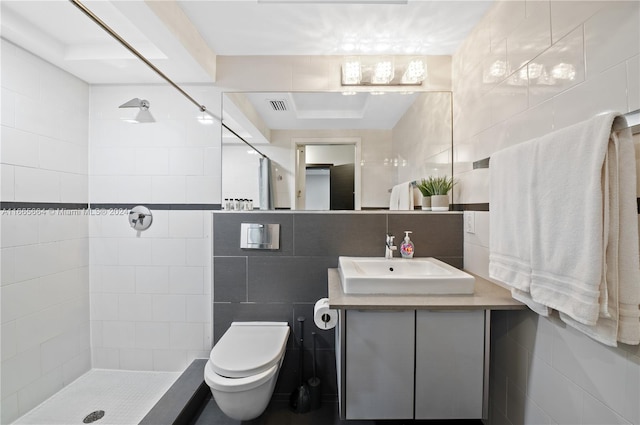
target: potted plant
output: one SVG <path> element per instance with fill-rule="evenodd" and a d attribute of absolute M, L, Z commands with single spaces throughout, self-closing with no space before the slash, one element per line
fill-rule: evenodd
<path fill-rule="evenodd" d="M 446 175 L 441 177 L 433 177 L 432 185 L 432 189 L 431 204 L 432 211 L 449 211 L 449 198 L 448 193 L 453 187 L 454 183 L 453 178 L 448 178 Z"/>
<path fill-rule="evenodd" d="M 433 186 L 432 188 L 433 177 L 429 177 L 428 179 L 423 179 L 417 184 L 417 188 L 418 188 L 422 195 L 421 202 L 421 206 L 422 210 L 427 210 L 427 211 L 431 210 L 431 197 L 433 194 Z"/>

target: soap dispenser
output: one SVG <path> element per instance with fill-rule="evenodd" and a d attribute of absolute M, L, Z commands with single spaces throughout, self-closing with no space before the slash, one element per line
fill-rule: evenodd
<path fill-rule="evenodd" d="M 414 245 L 412 241 L 410 239 L 409 234 L 413 232 L 410 231 L 405 231 L 405 237 L 401 245 L 400 250 L 402 258 L 406 258 L 408 259 L 413 258 L 414 252 Z"/>

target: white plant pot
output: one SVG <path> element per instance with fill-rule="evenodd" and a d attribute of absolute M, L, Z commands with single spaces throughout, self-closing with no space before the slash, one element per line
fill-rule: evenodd
<path fill-rule="evenodd" d="M 422 196 L 421 199 L 421 209 L 424 210 L 429 211 L 432 209 L 431 206 L 431 197 L 429 196 L 426 197 Z"/>
<path fill-rule="evenodd" d="M 449 196 L 447 195 L 435 195 L 431 196 L 431 210 L 434 211 L 448 211 L 449 209 Z"/>

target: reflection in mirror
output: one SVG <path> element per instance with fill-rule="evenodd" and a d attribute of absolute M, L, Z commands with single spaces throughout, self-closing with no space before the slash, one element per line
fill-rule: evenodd
<path fill-rule="evenodd" d="M 278 209 L 312 210 L 389 209 L 390 188 L 395 184 L 418 180 L 433 175 L 452 175 L 451 92 L 428 92 L 410 93 L 388 92 L 381 96 L 366 92 L 347 95 L 337 92 L 254 92 L 250 93 L 224 93 L 223 98 L 223 122 L 271 160 L 273 206 Z M 262 156 L 223 128 L 222 143 L 222 198 L 252 199 L 255 208 L 268 209 L 260 202 L 259 179 L 259 160 Z M 415 189 L 415 205 L 420 206 L 419 192 Z"/>

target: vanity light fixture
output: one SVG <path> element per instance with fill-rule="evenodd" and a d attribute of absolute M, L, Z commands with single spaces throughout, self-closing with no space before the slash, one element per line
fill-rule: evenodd
<path fill-rule="evenodd" d="M 424 61 L 418 59 L 414 59 L 409 62 L 403 75 L 401 80 L 403 84 L 417 84 L 422 82 L 426 77 L 426 66 Z"/>
<path fill-rule="evenodd" d="M 427 75 L 427 69 L 425 61 L 421 58 L 411 58 L 404 56 L 362 56 L 356 57 L 350 56 L 345 58 L 342 64 L 341 74 L 342 76 L 341 82 L 343 86 L 388 86 L 421 85 Z"/>
<path fill-rule="evenodd" d="M 371 84 L 389 84 L 393 80 L 394 76 L 394 67 L 392 59 L 385 59 L 379 61 L 375 63 L 373 73 L 371 77 Z"/>
<path fill-rule="evenodd" d="M 355 58 L 346 58 L 342 66 L 342 85 L 356 85 L 360 84 L 362 77 L 362 69 L 361 64 L 359 60 Z"/>
<path fill-rule="evenodd" d="M 119 106 L 119 108 L 139 108 L 139 111 L 135 117 L 130 119 L 125 119 L 126 122 L 135 123 L 148 123 L 155 122 L 155 120 L 151 113 L 149 112 L 150 102 L 144 99 L 135 98 Z"/>

